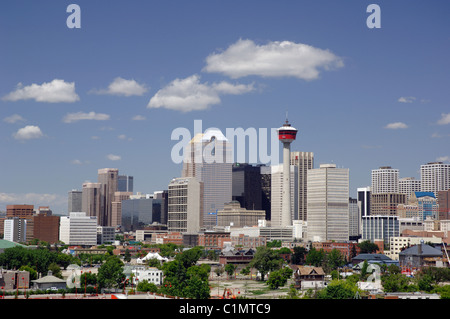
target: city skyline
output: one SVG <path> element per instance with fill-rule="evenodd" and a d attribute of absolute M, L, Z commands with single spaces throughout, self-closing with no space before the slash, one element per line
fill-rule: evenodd
<path fill-rule="evenodd" d="M 117 168 L 120 174 L 134 176 L 134 192 L 150 193 L 168 188 L 170 181 L 180 176 L 182 165 L 171 161 L 171 150 L 177 141 L 171 139 L 172 130 L 182 126 L 194 133 L 194 120 L 202 120 L 203 128 L 216 127 L 224 132 L 226 128 L 276 128 L 283 124 L 288 111 L 289 122 L 300 131 L 290 151 L 314 152 L 314 167 L 328 163 L 349 169 L 350 196 L 356 197 L 357 188 L 371 185 L 371 171 L 387 165 L 399 170 L 399 178 L 410 177 L 420 178 L 420 165 L 437 161 L 450 162 L 450 132 L 449 83 L 449 4 L 435 1 L 425 3 L 417 1 L 374 1 L 381 7 L 381 29 L 370 29 L 366 24 L 368 3 L 357 1 L 312 3 L 306 2 L 247 1 L 243 3 L 201 1 L 190 3 L 175 1 L 94 2 L 76 1 L 81 9 L 81 29 L 69 29 L 66 24 L 68 3 L 21 1 L 0 4 L 0 38 L 5 45 L 0 53 L 0 107 L 1 111 L 0 140 L 1 149 L 0 211 L 10 204 L 31 204 L 35 206 L 49 206 L 55 214 L 67 213 L 67 193 L 73 189 L 81 190 L 83 182 L 97 182 L 97 170 L 106 167 Z"/>

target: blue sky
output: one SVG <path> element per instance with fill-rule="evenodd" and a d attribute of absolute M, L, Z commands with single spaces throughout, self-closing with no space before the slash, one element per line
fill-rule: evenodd
<path fill-rule="evenodd" d="M 80 187 L 84 181 L 97 181 L 97 169 L 107 167 L 118 168 L 120 173 L 135 176 L 135 191 L 149 193 L 166 188 L 171 179 L 180 175 L 182 165 L 173 163 L 170 150 L 178 142 L 171 139 L 172 131 L 180 126 L 193 132 L 194 120 L 202 120 L 202 128 L 275 128 L 283 124 L 287 110 L 291 124 L 300 131 L 290 149 L 315 152 L 315 166 L 331 162 L 350 169 L 350 195 L 355 196 L 356 188 L 370 185 L 370 171 L 381 166 L 389 165 L 400 170 L 400 177 L 419 177 L 420 165 L 432 161 L 450 161 L 450 64 L 450 4 L 442 1 L 211 1 L 87 1 L 1 1 L 0 8 L 0 211 L 8 204 L 48 205 L 58 214 L 67 212 L 67 192 Z M 377 3 L 381 10 L 381 28 L 371 29 L 366 26 L 367 5 Z M 81 28 L 68 28 L 66 7 L 72 3 L 79 5 L 81 12 Z"/>

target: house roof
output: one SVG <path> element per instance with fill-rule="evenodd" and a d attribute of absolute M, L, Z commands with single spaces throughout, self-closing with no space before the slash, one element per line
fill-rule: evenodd
<path fill-rule="evenodd" d="M 66 280 L 61 279 L 56 277 L 52 275 L 48 275 L 50 276 L 47 276 L 40 278 L 36 280 L 32 280 L 32 282 L 41 284 L 46 283 L 66 283 Z"/>
<path fill-rule="evenodd" d="M 352 259 L 357 260 L 364 260 L 385 261 L 390 260 L 392 259 L 383 254 L 361 254 L 356 256 Z"/>
<path fill-rule="evenodd" d="M 398 254 L 401 255 L 405 255 L 409 256 L 413 255 L 414 256 L 429 256 L 427 257 L 436 256 L 441 256 L 443 255 L 442 251 L 431 246 L 426 244 L 419 244 L 404 250 Z M 419 248 L 421 245 L 421 252 L 419 252 Z"/>
<path fill-rule="evenodd" d="M 306 266 L 299 266 L 298 269 L 298 273 L 299 271 L 300 275 L 315 275 L 313 274 L 321 275 L 325 275 L 324 271 L 323 271 L 322 267 Z"/>

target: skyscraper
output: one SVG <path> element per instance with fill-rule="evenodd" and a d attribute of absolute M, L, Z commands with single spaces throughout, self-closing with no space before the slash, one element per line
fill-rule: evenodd
<path fill-rule="evenodd" d="M 406 196 L 406 200 L 407 202 L 410 198 L 411 194 L 422 191 L 421 190 L 421 181 L 417 180 L 413 177 L 404 177 L 406 178 L 401 178 L 399 181 L 399 193 L 407 195 Z"/>
<path fill-rule="evenodd" d="M 297 218 L 300 220 L 307 221 L 307 175 L 308 171 L 314 167 L 314 152 L 302 152 L 296 151 L 291 153 L 291 165 L 294 165 L 298 167 L 298 187 L 297 185 L 298 193 L 298 209 Z"/>
<path fill-rule="evenodd" d="M 259 166 L 255 166 L 245 163 L 235 163 L 232 167 L 232 199 L 237 201 L 240 203 L 241 207 L 250 210 L 260 210 L 262 206 L 261 170 Z"/>
<path fill-rule="evenodd" d="M 399 193 L 399 170 L 393 168 L 389 166 L 385 166 L 378 169 L 372 170 L 372 179 L 371 192 L 372 194 L 391 193 Z"/>
<path fill-rule="evenodd" d="M 200 231 L 203 227 L 202 205 L 204 201 L 202 199 L 202 183 L 193 177 L 189 177 L 185 178 L 176 178 L 172 180 L 168 186 L 168 230 L 173 232 L 196 233 Z"/>
<path fill-rule="evenodd" d="M 73 212 L 81 212 L 82 210 L 82 191 L 78 190 L 73 190 L 68 192 L 68 213 Z"/>
<path fill-rule="evenodd" d="M 129 192 L 133 193 L 133 188 L 134 178 L 133 176 L 123 175 L 119 175 L 118 178 L 118 191 L 121 192 Z"/>
<path fill-rule="evenodd" d="M 335 164 L 321 164 L 319 168 L 309 170 L 307 179 L 308 187 L 307 201 L 308 209 L 307 234 L 308 240 L 315 241 L 345 241 L 349 239 L 349 170 L 344 168 L 337 168 Z"/>
<path fill-rule="evenodd" d="M 101 183 L 100 195 L 101 199 L 101 214 L 99 222 L 100 226 L 112 226 L 112 203 L 114 199 L 114 195 L 118 188 L 118 169 L 112 168 L 104 168 L 98 170 L 98 183 Z"/>
<path fill-rule="evenodd" d="M 81 212 L 85 212 L 87 216 L 97 217 L 95 218 L 98 223 L 102 215 L 101 212 L 101 197 L 100 193 L 101 189 L 101 183 L 83 183 L 82 188 L 82 203 Z"/>
<path fill-rule="evenodd" d="M 34 209 L 34 205 L 22 205 L 18 204 L 20 205 L 7 205 L 6 208 L 7 209 L 6 216 L 8 218 L 13 218 L 15 217 L 26 220 L 26 241 L 29 241 L 33 239 L 34 233 L 34 223 L 33 219 Z"/>
<path fill-rule="evenodd" d="M 203 185 L 202 204 L 202 217 L 206 218 L 210 215 L 216 215 L 218 210 L 223 209 L 224 205 L 232 200 L 232 152 L 231 145 L 220 130 L 209 128 L 204 133 L 200 133 L 195 136 L 185 148 L 184 153 L 185 155 L 183 163 L 182 177 L 194 177 Z M 204 225 L 209 228 L 215 225 Z"/>
<path fill-rule="evenodd" d="M 357 199 L 358 207 L 360 214 L 361 217 L 368 216 L 370 215 L 370 211 L 371 211 L 370 207 L 371 191 L 369 186 L 367 187 L 357 188 Z"/>
<path fill-rule="evenodd" d="M 122 201 L 130 198 L 130 196 L 134 193 L 130 192 L 117 191 L 116 193 L 115 191 L 114 199 L 112 203 L 112 221 L 111 226 L 113 227 L 117 227 L 122 225 Z"/>
<path fill-rule="evenodd" d="M 421 166 L 421 190 L 424 192 L 434 192 L 437 196 L 437 192 L 441 191 L 445 191 L 450 189 L 450 164 L 445 164 L 442 162 L 430 162 Z"/>
<path fill-rule="evenodd" d="M 285 186 L 284 181 L 286 180 L 284 176 L 284 165 L 273 165 L 271 168 L 271 227 L 285 227 L 290 225 L 283 224 L 283 205 L 285 205 L 284 199 L 285 194 L 289 194 L 289 201 L 290 199 L 288 210 L 290 215 L 289 217 L 290 221 L 298 219 L 298 179 L 298 166 L 294 165 L 289 166 L 290 170 L 289 187 L 287 193 L 284 189 Z"/>
<path fill-rule="evenodd" d="M 371 200 L 370 202 L 371 208 L 371 215 L 396 215 L 397 204 L 404 204 L 406 201 L 406 195 L 399 192 L 399 170 L 389 166 L 385 166 L 378 169 L 372 170 Z"/>

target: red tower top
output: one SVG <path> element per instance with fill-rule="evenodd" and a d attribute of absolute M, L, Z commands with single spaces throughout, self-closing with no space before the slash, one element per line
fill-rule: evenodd
<path fill-rule="evenodd" d="M 280 142 L 285 143 L 289 143 L 293 142 L 296 138 L 296 133 L 297 135 L 298 130 L 291 126 L 288 122 L 288 120 L 286 120 L 286 123 L 281 127 L 277 129 Z"/>

